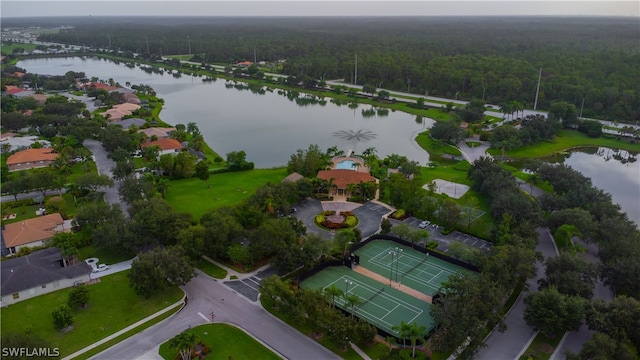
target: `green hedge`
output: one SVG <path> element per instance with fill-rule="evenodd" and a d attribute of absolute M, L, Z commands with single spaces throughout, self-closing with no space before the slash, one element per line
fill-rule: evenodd
<path fill-rule="evenodd" d="M 354 216 L 347 216 L 344 222 L 346 224 L 350 227 L 354 227 L 358 222 L 358 219 Z"/>
<path fill-rule="evenodd" d="M 320 224 L 325 221 L 325 216 L 322 214 L 318 214 L 320 215 L 316 215 L 315 220 L 316 223 L 319 224 Z"/>

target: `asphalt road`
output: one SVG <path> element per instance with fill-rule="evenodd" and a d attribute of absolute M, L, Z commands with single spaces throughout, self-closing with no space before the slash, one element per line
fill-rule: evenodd
<path fill-rule="evenodd" d="M 188 328 L 210 322 L 210 313 L 215 313 L 215 322 L 227 323 L 240 327 L 287 359 L 340 359 L 336 355 L 303 334 L 274 317 L 256 303 L 252 303 L 239 294 L 231 290 L 219 282 L 199 272 L 197 277 L 193 279 L 183 287 L 189 299 L 188 304 L 178 313 L 158 324 L 96 355 L 91 359 L 125 359 L 150 358 L 147 353 L 152 352 L 160 344 Z"/>
<path fill-rule="evenodd" d="M 525 309 L 524 298 L 529 294 L 537 291 L 538 287 L 537 283 L 538 279 L 544 277 L 544 262 L 536 261 L 537 275 L 532 279 L 527 282 L 529 286 L 528 290 L 522 292 L 504 320 L 508 329 L 504 332 L 500 332 L 495 329 L 491 332 L 485 340 L 487 346 L 479 351 L 474 358 L 478 360 L 508 360 L 517 359 L 520 354 L 536 331 L 526 323 L 523 318 Z M 537 229 L 539 236 L 539 242 L 536 248 L 545 258 L 557 256 L 557 249 L 546 227 Z"/>
<path fill-rule="evenodd" d="M 97 168 L 98 173 L 101 175 L 106 175 L 112 178 L 112 173 L 111 169 L 115 166 L 115 162 L 107 156 L 107 152 L 99 141 L 91 139 L 87 139 L 82 144 L 89 149 L 93 155 Z M 118 193 L 119 182 L 116 181 L 112 187 L 107 187 L 103 188 L 104 192 L 104 199 L 106 203 L 120 205 L 126 216 L 126 206 L 122 203 Z"/>

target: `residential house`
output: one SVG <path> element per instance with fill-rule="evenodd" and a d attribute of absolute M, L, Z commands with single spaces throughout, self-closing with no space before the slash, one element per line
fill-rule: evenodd
<path fill-rule="evenodd" d="M 153 146 L 157 146 L 159 149 L 159 156 L 167 154 L 174 154 L 183 150 L 183 146 L 180 142 L 175 139 L 169 138 L 165 138 L 154 141 L 152 141 L 141 144 L 141 148 L 145 148 Z"/>
<path fill-rule="evenodd" d="M 140 105 L 128 103 L 119 104 L 115 105 L 110 109 L 105 112 L 101 113 L 101 115 L 107 118 L 108 116 L 109 121 L 112 122 L 118 121 L 123 119 L 123 117 L 132 115 L 132 113 L 140 108 Z"/>
<path fill-rule="evenodd" d="M 5 246 L 9 254 L 17 253 L 23 247 L 32 247 L 45 245 L 46 241 L 52 239 L 55 234 L 61 232 L 67 232 L 71 230 L 65 227 L 65 223 L 62 217 L 59 213 L 52 214 L 41 216 L 14 223 L 4 225 L 2 232 L 2 236 L 4 240 Z"/>
<path fill-rule="evenodd" d="M 170 138 L 171 131 L 172 132 L 176 130 L 176 128 L 175 127 L 165 128 L 155 127 L 151 127 L 146 129 L 142 129 L 137 132 L 142 133 L 143 133 L 149 138 L 153 137 L 154 136 L 158 139 Z"/>
<path fill-rule="evenodd" d="M 126 119 L 114 122 L 113 124 L 122 126 L 124 130 L 127 130 L 132 126 L 140 127 L 146 124 L 146 120 L 138 118 L 128 118 Z"/>
<path fill-rule="evenodd" d="M 42 147 L 48 148 L 52 147 L 49 141 L 40 139 L 36 136 L 14 136 L 12 137 L 5 137 L 0 139 L 0 142 L 5 146 L 4 144 L 8 144 L 8 146 L 5 150 L 9 152 L 14 151 L 27 149 L 31 147 L 34 143 L 38 142 Z"/>
<path fill-rule="evenodd" d="M 348 196 L 347 188 L 349 184 L 358 184 L 362 182 L 373 182 L 377 184 L 378 180 L 367 172 L 363 172 L 346 169 L 335 169 L 331 170 L 320 170 L 317 175 L 318 178 L 332 183 L 334 187 L 330 190 L 329 195 L 335 198 L 337 196 Z"/>
<path fill-rule="evenodd" d="M 2 281 L 0 290 L 1 296 L 1 306 L 8 306 L 24 300 L 61 289 L 70 287 L 90 281 L 91 267 L 84 262 L 66 266 L 60 249 L 54 248 L 47 248 L 24 256 L 0 262 L 1 276 Z"/>
<path fill-rule="evenodd" d="M 7 160 L 7 165 L 10 171 L 24 170 L 28 169 L 39 168 L 48 166 L 58 158 L 59 154 L 53 152 L 53 149 L 49 148 L 41 148 L 37 149 L 29 149 L 18 152 L 10 156 Z"/>

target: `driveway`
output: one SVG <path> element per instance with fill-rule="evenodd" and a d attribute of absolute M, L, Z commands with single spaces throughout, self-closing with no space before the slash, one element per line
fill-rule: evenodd
<path fill-rule="evenodd" d="M 466 140 L 459 142 L 458 146 L 466 160 L 470 163 L 474 162 L 482 157 L 486 157 L 493 158 L 490 154 L 486 153 L 487 149 L 489 149 L 489 145 L 485 142 L 480 142 L 480 146 L 471 147 L 467 145 Z M 469 141 L 478 142 L 476 139 L 469 139 Z"/>
<path fill-rule="evenodd" d="M 114 264 L 107 264 L 110 268 L 107 270 L 101 272 L 91 273 L 90 275 L 90 279 L 94 279 L 109 275 L 130 269 L 132 263 L 135 258 L 122 262 Z"/>
<path fill-rule="evenodd" d="M 249 301 L 232 289 L 198 271 L 198 275 L 183 287 L 189 299 L 188 304 L 180 311 L 167 319 L 96 355 L 91 359 L 150 359 L 159 358 L 156 354 L 157 346 L 183 331 L 196 326 L 210 322 L 210 313 L 215 313 L 215 322 L 227 323 L 241 328 L 285 358 L 290 359 L 338 359 L 340 358 L 316 342 L 273 316 L 257 304 Z"/>

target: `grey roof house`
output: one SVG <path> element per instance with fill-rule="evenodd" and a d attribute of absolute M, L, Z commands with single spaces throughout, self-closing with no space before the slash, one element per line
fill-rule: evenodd
<path fill-rule="evenodd" d="M 91 267 L 84 262 L 64 267 L 62 252 L 57 248 L 53 247 L 34 252 L 28 255 L 0 262 L 1 286 L 1 305 L 6 306 L 44 294 L 83 283 L 88 282 L 92 271 Z"/>

